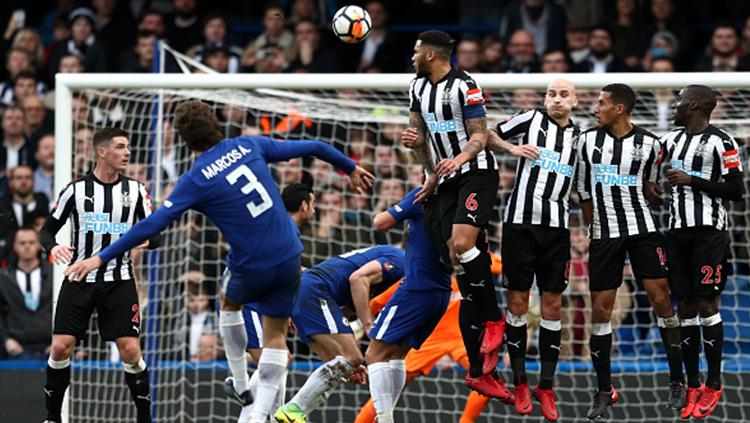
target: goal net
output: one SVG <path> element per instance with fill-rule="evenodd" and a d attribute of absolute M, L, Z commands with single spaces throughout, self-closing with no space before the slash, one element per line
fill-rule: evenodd
<path fill-rule="evenodd" d="M 377 233 L 372 229 L 372 216 L 398 201 L 410 189 L 420 183 L 420 171 L 398 140 L 408 121 L 408 85 L 411 75 L 58 75 L 56 182 L 57 189 L 91 169 L 93 132 L 105 126 L 121 127 L 130 133 L 132 153 L 128 174 L 146 183 L 157 206 L 166 198 L 178 177 L 192 165 L 192 159 L 171 124 L 175 107 L 182 100 L 199 99 L 212 105 L 227 137 L 262 134 L 281 139 L 317 139 L 326 141 L 371 170 L 378 177 L 372 191 L 363 196 L 348 190 L 343 175 L 318 159 L 295 160 L 271 165 L 280 189 L 294 181 L 313 184 L 318 210 L 313 224 L 302 229 L 304 245 L 303 265 L 310 266 L 337 254 L 378 243 L 400 243 L 401 232 Z M 218 336 L 216 308 L 217 283 L 224 266 L 227 245 L 216 227 L 197 212 L 189 212 L 163 232 L 161 247 L 136 259 L 143 322 L 141 339 L 151 378 L 154 417 L 159 421 L 194 422 L 235 422 L 240 409 L 224 396 L 221 387 L 228 370 Z M 613 418 L 631 423 L 675 419 L 675 413 L 666 408 L 666 357 L 645 292 L 626 265 L 613 316 L 615 337 L 613 352 L 614 381 L 623 398 L 613 410 Z M 639 92 L 633 121 L 658 134 L 664 134 L 670 126 L 670 105 L 677 90 L 690 83 L 701 83 L 714 87 L 720 100 L 711 122 L 733 135 L 745 151 L 748 136 L 748 83 L 724 74 L 621 74 L 613 75 L 568 75 L 578 88 L 579 103 L 573 121 L 585 128 L 595 124 L 593 113 L 600 86 L 613 82 L 627 82 Z M 725 329 L 724 374 L 725 396 L 710 421 L 741 422 L 750 420 L 750 253 L 746 199 L 730 205 L 731 271 L 721 306 Z M 590 322 L 587 277 L 588 243 L 578 207 L 573 206 L 572 244 L 574 257 L 569 289 L 564 294 L 563 340 L 556 388 L 563 422 L 580 421 L 590 404 L 596 382 L 587 347 Z M 68 412 L 72 422 L 133 422 L 135 414 L 114 347 L 99 340 L 94 318 L 85 341 L 76 349 Z M 433 371 L 409 384 L 397 407 L 396 420 L 408 422 L 459 421 L 469 391 L 463 381 L 465 370 L 443 359 Z M 487 96 L 488 121 L 491 127 L 519 110 L 542 107 L 544 88 L 553 77 L 549 75 L 476 75 Z M 309 421 L 351 422 L 369 395 L 366 386 L 343 385 Z M 514 182 L 516 159 L 498 154 L 501 177 L 495 216 L 490 229 L 493 249 L 499 253 L 500 217 Z M 287 398 L 296 391 L 319 362 L 292 334 L 288 341 L 293 354 Z M 519 417 L 511 407 L 492 400 L 478 421 L 540 421 L 538 406 L 528 417 Z M 535 384 L 539 367 L 535 329 L 529 338 L 528 363 L 531 382 Z M 538 301 L 532 300 L 529 321 L 538 323 Z M 668 209 L 653 210 L 663 225 L 667 224 Z"/>

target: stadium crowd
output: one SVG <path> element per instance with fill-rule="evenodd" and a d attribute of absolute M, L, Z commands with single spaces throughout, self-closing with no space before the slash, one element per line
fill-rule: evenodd
<path fill-rule="evenodd" d="M 0 48 L 4 64 L 0 79 L 1 145 L 0 152 L 0 299 L 0 358 L 46 358 L 51 334 L 52 270 L 35 236 L 54 202 L 54 74 L 88 72 L 153 72 L 155 39 L 165 40 L 171 47 L 221 73 L 370 72 L 411 72 L 410 57 L 416 33 L 437 23 L 457 29 L 454 65 L 473 73 L 740 71 L 750 70 L 750 4 L 743 1 L 715 1 L 633 0 L 587 1 L 517 0 L 461 2 L 454 0 L 365 1 L 374 29 L 366 41 L 354 46 L 342 45 L 329 31 L 330 16 L 345 2 L 330 0 L 289 0 L 273 4 L 267 2 L 175 0 L 134 1 L 94 0 L 90 2 L 50 0 L 38 2 L 5 2 L 0 8 L 0 25 L 4 25 Z M 384 125 L 378 128 L 346 128 L 341 136 L 329 137 L 349 156 L 376 175 L 376 185 L 369 195 L 346 191 L 345 178 L 324 161 L 291 160 L 273 167 L 280 186 L 303 181 L 316 187 L 318 212 L 312 225 L 301 229 L 305 243 L 304 266 L 311 266 L 331 256 L 374 243 L 400 243 L 400 229 L 385 234 L 372 232 L 372 217 L 403 198 L 404 194 L 419 184 L 421 176 L 397 141 L 401 125 Z M 186 302 L 188 317 L 175 318 L 175 333 L 193 360 L 213 360 L 221 355 L 213 299 L 227 249 L 216 227 L 197 214 L 184 220 L 165 245 L 188 245 L 189 272 L 163 275 L 185 282 L 186 295 L 172 296 Z M 98 94 L 74 99 L 74 174 L 87 173 L 93 154 L 91 143 L 94 129 L 107 125 L 127 127 L 132 133 L 133 155 L 127 174 L 150 185 L 145 128 L 131 122 L 131 106 L 117 97 Z M 588 238 L 577 220 L 571 233 L 573 250 L 570 287 L 565 298 L 570 314 L 563 317 L 574 329 L 566 330 L 563 357 L 586 360 Z M 302 120 L 285 121 L 227 107 L 218 110 L 228 136 L 266 134 L 294 138 L 333 132 Z M 646 296 L 627 270 L 613 321 L 653 327 Z M 164 121 L 163 180 L 172 181 L 189 166 L 188 153 L 176 139 L 169 121 Z M 533 91 L 519 90 L 506 94 L 507 113 L 541 106 L 541 96 Z M 657 113 L 651 118 L 666 129 L 671 93 L 645 98 L 643 113 Z M 503 160 L 497 208 L 501 211 L 515 180 L 515 161 Z M 590 109 L 596 99 L 581 92 L 581 109 Z M 734 233 L 734 245 L 746 245 L 744 230 Z M 165 64 L 167 73 L 180 71 L 171 58 Z M 164 264 L 175 258 L 175 248 L 162 254 Z M 731 104 L 721 104 L 716 113 L 730 113 Z M 747 248 L 740 248 L 734 255 L 747 259 Z M 162 186 L 165 197 L 171 185 Z M 499 211 L 493 225 L 499 228 Z"/>

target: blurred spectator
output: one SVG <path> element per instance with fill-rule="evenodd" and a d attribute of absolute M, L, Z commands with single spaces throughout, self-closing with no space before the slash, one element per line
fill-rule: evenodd
<path fill-rule="evenodd" d="M 653 99 L 653 104 L 649 104 L 649 109 L 655 111 L 656 115 L 656 128 L 661 131 L 668 131 L 673 112 L 672 111 L 672 104 L 674 101 L 674 92 L 670 89 L 664 89 L 662 88 L 647 92 L 642 99 L 643 102 Z M 675 72 L 674 62 L 670 57 L 658 57 L 649 61 L 649 67 L 647 70 L 651 72 Z"/>
<path fill-rule="evenodd" d="M 546 73 L 565 73 L 569 71 L 571 66 L 571 60 L 565 51 L 561 49 L 553 49 L 545 52 L 542 57 L 541 68 L 541 72 Z"/>
<path fill-rule="evenodd" d="M 463 70 L 471 73 L 480 72 L 480 45 L 478 40 L 473 38 L 467 38 L 458 42 L 456 48 L 456 67 Z"/>
<path fill-rule="evenodd" d="M 651 60 L 649 68 L 647 70 L 651 72 L 675 72 L 675 67 L 674 62 L 671 58 L 667 57 L 658 57 Z"/>
<path fill-rule="evenodd" d="M 639 59 L 642 54 L 642 23 L 639 18 L 636 2 L 636 0 L 616 0 L 616 15 L 612 26 L 613 50 L 614 55 L 622 59 L 626 65 L 632 68 L 639 66 Z"/>
<path fill-rule="evenodd" d="M 504 59 L 503 54 L 504 46 L 502 41 L 496 34 L 489 34 L 482 39 L 480 66 L 483 72 L 501 73 L 505 71 Z"/>
<path fill-rule="evenodd" d="M 612 47 L 612 36 L 610 30 L 603 26 L 599 26 L 592 29 L 590 33 L 589 42 L 590 53 L 588 57 L 580 63 L 574 67 L 574 71 L 579 72 L 600 73 L 625 72 L 629 70 L 627 66 L 617 57 L 613 54 Z"/>
<path fill-rule="evenodd" d="M 321 36 L 313 20 L 303 18 L 296 21 L 294 27 L 295 41 L 299 48 L 297 57 L 290 64 L 288 70 L 292 72 L 308 72 L 312 73 L 323 72 L 333 72 L 337 71 L 338 61 L 334 51 L 331 49 L 321 47 Z"/>
<path fill-rule="evenodd" d="M 81 177 L 87 173 L 92 168 L 91 166 L 93 158 L 93 131 L 88 128 L 81 128 L 76 131 L 74 135 L 75 146 L 75 150 L 73 166 L 73 172 L 72 179 L 76 179 Z"/>
<path fill-rule="evenodd" d="M 81 55 L 74 52 L 67 52 L 62 55 L 60 59 L 58 68 L 58 72 L 63 73 L 81 73 L 85 71 L 84 59 Z"/>
<path fill-rule="evenodd" d="M 69 16 L 69 20 L 71 27 L 71 37 L 63 42 L 51 53 L 49 67 L 53 73 L 49 76 L 54 80 L 54 70 L 58 69 L 60 60 L 63 55 L 68 52 L 77 54 L 84 57 L 85 72 L 104 72 L 107 68 L 107 53 L 102 46 L 97 40 L 94 30 L 96 23 L 96 16 L 91 9 L 82 7 L 73 10 Z"/>
<path fill-rule="evenodd" d="M 750 15 L 745 20 L 744 25 L 742 31 L 742 36 L 741 47 L 743 55 L 750 54 Z"/>
<path fill-rule="evenodd" d="M 417 187 L 422 185 L 424 176 L 423 170 L 422 166 L 416 165 L 412 165 L 407 168 L 407 192 Z"/>
<path fill-rule="evenodd" d="M 643 26 L 642 37 L 643 48 L 640 50 L 645 51 L 654 34 L 663 31 L 668 31 L 675 35 L 680 46 L 690 46 L 691 39 L 689 29 L 682 19 L 683 15 L 676 13 L 676 3 L 672 0 L 652 0 L 650 10 L 650 22 L 646 22 Z M 682 51 L 685 53 L 678 58 L 677 67 L 679 68 L 690 58 L 686 55 L 690 51 L 686 48 Z"/>
<path fill-rule="evenodd" d="M 341 239 L 342 210 L 343 206 L 342 193 L 338 190 L 325 190 L 321 196 L 317 206 L 319 210 L 315 224 L 315 237 L 323 241 L 334 239 Z"/>
<path fill-rule="evenodd" d="M 29 53 L 32 60 L 31 66 L 38 71 L 43 69 L 45 62 L 44 47 L 39 34 L 36 30 L 29 28 L 24 28 L 17 32 L 13 38 L 11 48 L 24 50 Z"/>
<path fill-rule="evenodd" d="M 6 108 L 2 115 L 2 125 L 3 144 L 0 150 L 0 169 L 4 169 L 13 168 L 19 166 L 29 166 L 36 167 L 36 162 L 34 159 L 35 146 L 28 142 L 24 134 L 24 113 L 22 108 L 18 106 L 11 106 Z"/>
<path fill-rule="evenodd" d="M 137 30 L 140 32 L 150 32 L 155 34 L 159 39 L 163 39 L 166 34 L 165 18 L 163 13 L 155 9 L 150 9 L 145 11 L 141 14 L 137 24 Z"/>
<path fill-rule="evenodd" d="M 517 111 L 528 110 L 533 110 L 539 108 L 541 103 L 541 96 L 535 91 L 531 89 L 517 89 L 513 91 L 512 97 L 512 101 L 513 109 Z"/>
<path fill-rule="evenodd" d="M 282 187 L 301 182 L 303 173 L 301 159 L 299 158 L 294 158 L 287 161 L 281 161 L 276 163 L 275 166 L 276 173 L 279 186 Z"/>
<path fill-rule="evenodd" d="M 49 202 L 46 196 L 40 193 L 36 193 L 34 188 L 34 171 L 31 167 L 25 166 L 19 166 L 11 169 L 8 173 L 11 198 L 0 204 L 0 212 L 8 216 L 8 224 L 12 231 L 32 223 L 30 217 L 33 212 L 39 210 L 45 212 L 49 209 Z"/>
<path fill-rule="evenodd" d="M 717 72 L 721 72 L 743 70 L 750 70 L 750 63 L 747 56 L 741 57 L 740 41 L 736 30 L 733 25 L 726 23 L 720 23 L 714 28 L 710 42 L 705 54 L 698 62 L 695 67 L 696 71 Z"/>
<path fill-rule="evenodd" d="M 154 49 L 154 44 L 157 38 L 155 33 L 151 32 L 142 31 L 137 34 L 135 47 L 134 45 L 131 51 L 124 52 L 120 69 L 121 72 L 137 73 L 149 73 L 153 71 Z"/>
<path fill-rule="evenodd" d="M 208 334 L 214 334 L 218 333 L 218 325 L 216 313 L 211 310 L 209 298 L 202 286 L 206 276 L 200 271 L 190 271 L 183 275 L 187 287 L 186 310 L 187 308 L 186 321 L 182 327 L 187 331 L 187 339 L 188 355 L 192 361 L 198 360 L 200 349 L 200 341 L 202 336 Z"/>
<path fill-rule="evenodd" d="M 13 97 L 14 83 L 18 75 L 22 72 L 28 72 L 33 70 L 31 55 L 25 50 L 14 48 L 8 51 L 7 55 L 5 68 L 7 73 L 7 79 L 0 84 L 0 106 L 5 105 L 9 105 L 13 103 Z"/>
<path fill-rule="evenodd" d="M 538 72 L 538 66 L 534 41 L 532 34 L 524 30 L 516 30 L 509 39 L 507 50 L 508 56 L 507 72 L 514 73 L 527 73 Z"/>
<path fill-rule="evenodd" d="M 202 51 L 202 62 L 209 67 L 219 73 L 225 73 L 229 72 L 231 60 L 233 59 L 231 52 L 226 45 L 211 45 Z"/>
<path fill-rule="evenodd" d="M 120 103 L 115 95 L 105 94 L 101 94 L 92 100 L 92 108 L 91 106 L 92 120 L 93 124 L 99 127 L 110 126 L 119 127 L 126 118 L 124 107 Z M 131 150 L 133 147 L 131 144 Z"/>
<path fill-rule="evenodd" d="M 405 64 L 405 50 L 397 35 L 388 31 L 387 27 L 388 23 L 389 13 L 384 2 L 380 0 L 371 0 L 366 3 L 365 8 L 370 16 L 372 23 L 372 28 L 368 37 L 361 44 L 361 53 L 358 59 L 358 64 L 357 69 L 361 72 L 370 67 L 374 67 L 378 69 L 382 72 L 400 72 L 404 70 Z"/>
<path fill-rule="evenodd" d="M 372 171 L 375 161 L 375 147 L 372 133 L 365 129 L 360 130 L 354 130 L 350 133 L 348 147 L 348 156 L 359 165 L 371 171 Z"/>
<path fill-rule="evenodd" d="M 245 70 L 254 70 L 258 72 L 279 72 L 286 68 L 291 61 L 297 56 L 297 47 L 293 33 L 285 28 L 284 10 L 278 5 L 270 5 L 265 8 L 263 20 L 265 31 L 254 40 L 247 45 L 242 55 L 241 64 Z M 269 65 L 269 61 L 277 66 Z"/>
<path fill-rule="evenodd" d="M 568 284 L 570 288 L 563 294 L 561 313 L 563 328 L 560 354 L 564 357 L 579 357 L 585 361 L 588 351 L 588 331 L 590 315 L 587 311 L 590 307 L 588 284 L 589 252 L 589 241 L 586 228 L 581 226 L 574 216 L 570 231 L 571 251 L 571 257 L 568 269 Z"/>
<path fill-rule="evenodd" d="M 112 72 L 116 72 L 120 63 L 120 58 L 127 49 L 133 45 L 135 30 L 135 22 L 125 1 L 111 0 L 92 0 L 91 5 L 96 15 L 96 32 L 98 40 L 105 50 L 107 59 L 107 71 Z"/>
<path fill-rule="evenodd" d="M 42 100 L 37 95 L 32 95 L 24 98 L 20 103 L 25 115 L 25 120 L 24 133 L 31 145 L 36 145 L 41 136 L 54 130 L 54 120 L 51 112 L 46 109 Z"/>
<path fill-rule="evenodd" d="M 502 21 L 500 33 L 505 38 L 519 30 L 528 31 L 533 37 L 536 55 L 540 55 L 549 48 L 566 48 L 564 33 L 567 25 L 567 14 L 565 8 L 550 0 L 514 0 L 507 7 Z"/>
<path fill-rule="evenodd" d="M 179 51 L 184 52 L 189 48 L 202 42 L 200 18 L 197 13 L 197 0 L 172 0 L 173 14 L 167 18 L 167 37 L 171 46 Z"/>
<path fill-rule="evenodd" d="M 396 149 L 392 146 L 386 145 L 378 145 L 375 149 L 375 166 L 374 173 L 377 179 L 394 178 L 402 178 L 403 167 L 399 165 L 399 161 Z"/>
<path fill-rule="evenodd" d="M 405 195 L 405 190 L 403 180 L 395 178 L 390 178 L 388 179 L 379 179 L 379 183 L 377 189 L 377 197 L 376 195 L 377 202 L 374 207 L 373 212 L 375 214 L 385 210 L 389 207 L 399 202 Z"/>
<path fill-rule="evenodd" d="M 292 0 L 292 4 L 290 10 L 289 20 L 292 25 L 296 25 L 299 21 L 305 20 L 309 20 L 313 22 L 315 26 L 318 26 L 324 24 L 324 17 L 320 9 L 320 3 L 316 0 Z"/>
<path fill-rule="evenodd" d="M 45 43 L 44 50 L 45 63 L 49 66 L 52 53 L 62 44 L 71 37 L 72 32 L 67 18 L 69 11 L 55 17 L 52 23 L 52 31 L 51 33 L 52 39 Z M 52 71 L 48 66 L 47 71 Z M 41 39 L 45 40 L 44 34 Z"/>
<path fill-rule="evenodd" d="M 214 333 L 206 333 L 200 336 L 199 342 L 198 353 L 196 360 L 200 362 L 209 362 L 217 360 L 224 356 L 224 351 L 220 343 L 218 334 Z"/>
<path fill-rule="evenodd" d="M 5 90 L 2 102 L 6 105 L 14 104 L 17 105 L 21 105 L 24 99 L 31 96 L 38 97 L 44 94 L 46 90 L 46 86 L 43 82 L 39 81 L 35 73 L 29 69 L 18 73 L 13 81 L 12 90 L 10 91 Z"/>
<path fill-rule="evenodd" d="M 645 70 L 649 70 L 651 67 L 650 62 L 655 59 L 665 58 L 670 60 L 674 63 L 677 59 L 679 51 L 679 45 L 675 35 L 667 31 L 663 31 L 655 33 L 651 42 L 650 48 L 645 54 L 641 63 L 641 67 Z"/>
<path fill-rule="evenodd" d="M 225 15 L 214 11 L 203 18 L 203 43 L 193 47 L 186 53 L 199 61 L 203 61 L 212 49 L 221 48 L 228 53 L 228 62 L 227 71 L 223 72 L 235 73 L 239 71 L 240 59 L 243 54 L 242 49 L 229 43 L 229 24 Z"/>
<path fill-rule="evenodd" d="M 341 189 L 343 185 L 341 176 L 336 171 L 332 165 L 320 159 L 314 159 L 311 168 L 311 172 L 314 185 L 321 186 L 327 186 Z"/>
<path fill-rule="evenodd" d="M 568 47 L 568 52 L 573 63 L 577 65 L 585 60 L 590 55 L 589 40 L 589 31 L 586 27 L 572 25 L 567 28 L 565 35 Z"/>
<path fill-rule="evenodd" d="M 17 260 L 7 269 L 0 271 L 0 338 L 7 358 L 14 359 L 40 360 L 47 358 L 51 341 L 52 325 L 52 294 L 53 288 L 51 264 L 40 259 L 41 246 L 37 238 L 37 234 L 32 228 L 24 228 L 17 231 L 12 245 Z"/>
<path fill-rule="evenodd" d="M 44 194 L 50 205 L 54 202 L 54 171 L 55 149 L 55 141 L 54 136 L 50 133 L 43 136 L 39 139 L 35 156 L 38 166 L 34 173 L 34 192 Z"/>

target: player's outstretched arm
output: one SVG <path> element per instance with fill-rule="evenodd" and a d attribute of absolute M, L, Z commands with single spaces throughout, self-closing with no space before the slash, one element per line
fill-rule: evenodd
<path fill-rule="evenodd" d="M 351 287 L 351 294 L 356 313 L 363 325 L 367 334 L 372 326 L 372 315 L 370 314 L 369 301 L 370 287 L 378 283 L 382 280 L 382 267 L 380 261 L 374 260 L 369 262 L 350 275 L 349 280 Z"/>

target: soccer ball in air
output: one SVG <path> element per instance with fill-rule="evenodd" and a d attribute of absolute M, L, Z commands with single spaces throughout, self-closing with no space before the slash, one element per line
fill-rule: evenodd
<path fill-rule="evenodd" d="M 366 10 L 358 6 L 349 5 L 341 8 L 335 13 L 332 24 L 332 28 L 334 33 L 338 38 L 347 43 L 355 43 L 360 42 L 368 36 L 371 29 L 372 22 L 370 17 Z"/>

